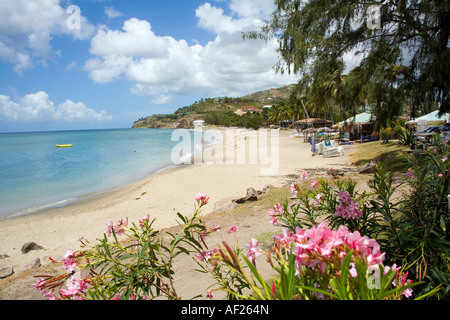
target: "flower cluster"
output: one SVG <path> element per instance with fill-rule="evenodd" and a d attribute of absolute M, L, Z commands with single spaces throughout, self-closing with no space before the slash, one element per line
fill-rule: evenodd
<path fill-rule="evenodd" d="M 141 228 L 144 228 L 146 224 L 147 225 L 149 223 L 150 217 L 148 214 L 147 216 L 140 219 L 139 220 L 139 224 Z"/>
<path fill-rule="evenodd" d="M 295 183 L 292 183 L 289 188 L 290 192 L 292 195 L 293 196 L 297 196 L 297 187 Z"/>
<path fill-rule="evenodd" d="M 204 193 L 199 192 L 195 197 L 195 199 L 200 207 L 207 204 L 209 200 L 209 196 L 208 198 Z"/>
<path fill-rule="evenodd" d="M 354 219 L 361 216 L 362 214 L 358 204 L 354 201 L 352 199 L 348 191 L 345 191 L 341 190 L 338 194 L 341 200 L 341 202 L 337 205 L 335 216 L 340 216 L 347 219 Z"/>
<path fill-rule="evenodd" d="M 109 237 L 113 232 L 117 235 L 121 235 L 125 233 L 125 231 L 124 226 L 125 228 L 128 224 L 128 219 L 125 220 L 125 221 L 122 219 L 115 224 L 111 221 L 107 222 L 107 233 Z"/>
<path fill-rule="evenodd" d="M 71 248 L 65 253 L 65 254 L 62 261 L 64 265 L 64 269 L 68 271 L 74 271 L 75 269 L 78 265 L 78 259 L 76 259 L 74 252 Z"/>
<path fill-rule="evenodd" d="M 247 257 L 254 265 L 257 256 L 261 255 L 262 253 L 262 251 L 257 247 L 259 243 L 257 239 L 252 238 L 252 240 L 248 243 L 243 246 L 247 248 L 246 258 Z"/>
<path fill-rule="evenodd" d="M 284 214 L 284 210 L 282 206 L 278 203 L 276 204 L 275 204 L 273 209 L 269 209 L 268 211 L 269 215 L 269 220 L 272 225 L 277 226 L 279 225 L 279 216 L 281 216 Z"/>
<path fill-rule="evenodd" d="M 201 261 L 206 261 L 206 262 L 210 261 L 210 259 L 220 250 L 216 249 L 212 249 L 212 250 L 203 251 L 200 253 L 195 254 L 194 256 Z"/>
<path fill-rule="evenodd" d="M 50 276 L 37 276 L 37 283 L 31 285 L 35 288 L 48 300 L 55 300 L 71 298 L 74 299 L 82 299 L 88 288 L 90 282 L 85 279 L 79 279 L 74 276 L 75 270 L 79 265 L 80 260 L 84 258 L 84 254 L 79 251 L 73 251 L 72 249 L 68 249 L 61 262 L 64 266 L 64 269 L 69 272 L 56 277 Z M 59 298 L 54 292 L 55 288 L 59 288 Z M 49 259 L 54 263 L 60 263 L 51 258 Z M 60 288 L 66 283 L 66 289 Z"/>
<path fill-rule="evenodd" d="M 73 277 L 71 277 L 68 282 L 67 285 L 67 289 L 60 289 L 59 291 L 61 296 L 66 297 L 72 297 L 76 299 L 82 299 L 82 295 L 87 291 L 88 287 L 88 282 L 84 281 L 84 280 Z"/>
<path fill-rule="evenodd" d="M 287 248 L 292 247 L 291 252 L 296 256 L 296 266 L 299 272 L 301 272 L 301 266 L 306 266 L 312 268 L 318 267 L 323 274 L 326 271 L 328 264 L 340 264 L 350 250 L 353 250 L 353 255 L 358 256 L 369 265 L 378 265 L 383 263 L 385 253 L 380 253 L 380 249 L 377 241 L 366 236 L 361 236 L 358 231 L 350 232 L 347 227 L 341 226 L 337 231 L 327 228 L 327 223 L 323 222 L 316 227 L 304 230 L 297 227 L 295 234 L 291 234 L 285 227 L 282 234 L 274 236 L 276 242 Z"/>

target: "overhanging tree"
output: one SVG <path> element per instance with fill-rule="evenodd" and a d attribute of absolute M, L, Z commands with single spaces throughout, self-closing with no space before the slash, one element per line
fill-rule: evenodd
<path fill-rule="evenodd" d="M 319 0 L 275 0 L 276 8 L 270 21 L 259 31 L 247 33 L 245 37 L 252 38 L 257 37 L 266 39 L 277 37 L 279 44 L 280 61 L 276 67 L 277 71 L 311 75 L 323 78 L 328 65 L 336 65 L 346 56 L 353 54 L 358 55 L 358 61 L 352 61 L 376 84 L 372 87 L 379 95 L 378 105 L 390 106 L 408 101 L 413 117 L 418 109 L 429 109 L 431 105 L 438 105 L 440 114 L 450 111 L 449 101 L 450 83 L 448 77 L 450 66 L 449 30 L 450 26 L 450 0 L 395 0 L 387 1 Z M 379 19 L 371 14 L 370 6 L 380 13 Z M 389 70 L 380 70 L 386 61 L 388 55 Z"/>

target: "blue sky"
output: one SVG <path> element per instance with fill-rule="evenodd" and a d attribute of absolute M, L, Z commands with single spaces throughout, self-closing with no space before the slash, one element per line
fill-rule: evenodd
<path fill-rule="evenodd" d="M 243 40 L 241 32 L 258 29 L 274 9 L 273 0 L 212 0 L 206 1 L 188 0 L 82 0 L 78 1 L 38 0 L 0 0 L 0 132 L 62 130 L 105 128 L 128 128 L 138 118 L 157 113 L 170 113 L 201 98 L 223 96 L 240 96 L 253 92 L 296 82 L 296 76 L 276 74 L 272 68 L 278 62 L 277 41 Z"/>

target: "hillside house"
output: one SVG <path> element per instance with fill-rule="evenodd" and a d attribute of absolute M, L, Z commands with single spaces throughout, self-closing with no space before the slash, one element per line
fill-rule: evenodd
<path fill-rule="evenodd" d="M 258 109 L 252 106 L 245 106 L 235 111 L 236 114 L 241 116 L 242 115 L 248 112 L 260 112 L 264 111 L 262 109 Z"/>
<path fill-rule="evenodd" d="M 202 128 L 204 123 L 204 120 L 195 120 L 194 122 L 193 120 L 193 124 L 194 128 Z"/>

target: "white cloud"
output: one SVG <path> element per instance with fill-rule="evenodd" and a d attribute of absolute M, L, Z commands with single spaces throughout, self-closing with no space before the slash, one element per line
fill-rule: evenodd
<path fill-rule="evenodd" d="M 153 99 L 151 102 L 151 103 L 156 104 L 168 104 L 171 100 L 172 99 L 171 95 L 165 95 L 161 94 L 157 99 Z"/>
<path fill-rule="evenodd" d="M 198 7 L 195 13 L 200 27 L 216 33 L 216 38 L 204 45 L 196 44 L 190 45 L 183 39 L 177 40 L 172 37 L 157 35 L 152 31 L 151 24 L 147 21 L 134 18 L 125 21 L 121 30 L 112 30 L 104 26 L 98 30 L 91 42 L 90 53 L 94 56 L 85 63 L 85 68 L 94 82 L 104 83 L 122 79 L 134 83 L 130 90 L 133 94 L 154 96 L 152 103 L 166 102 L 164 98 L 174 94 L 186 94 L 198 89 L 211 95 L 239 96 L 257 90 L 293 82 L 297 80 L 294 76 L 276 74 L 273 67 L 278 61 L 276 40 L 266 42 L 262 40 L 243 40 L 241 31 L 258 30 L 263 21 L 273 10 L 272 1 L 238 0 L 230 3 L 231 15 L 226 15 L 224 10 L 206 3 Z"/>
<path fill-rule="evenodd" d="M 132 18 L 124 22 L 123 31 L 115 30 L 109 30 L 104 26 L 99 29 L 91 41 L 91 45 L 90 52 L 95 55 L 100 56 L 120 55 L 127 56 L 143 56 L 153 58 L 163 57 L 167 55 L 168 40 L 164 37 L 158 37 L 152 32 L 150 23 L 140 19 Z"/>
<path fill-rule="evenodd" d="M 105 7 L 105 9 L 104 11 L 107 16 L 109 19 L 113 19 L 123 15 L 123 13 L 119 12 L 119 11 L 112 7 Z"/>
<path fill-rule="evenodd" d="M 80 102 L 75 103 L 69 100 L 56 106 L 50 99 L 47 93 L 43 91 L 38 92 L 26 95 L 16 101 L 11 100 L 10 96 L 0 95 L 0 119 L 13 122 L 20 121 L 28 122 L 47 121 L 77 122 L 98 121 L 107 121 L 113 118 L 104 111 L 97 112 L 87 107 L 84 103 Z"/>
<path fill-rule="evenodd" d="M 20 74 L 25 70 L 32 67 L 36 59 L 44 62 L 51 57 L 52 54 L 58 55 L 58 52 L 53 49 L 50 42 L 54 35 L 60 35 L 71 36 L 75 39 L 88 39 L 94 31 L 95 27 L 88 22 L 87 19 L 80 14 L 80 28 L 71 30 L 67 27 L 67 22 L 71 15 L 66 9 L 61 7 L 58 0 L 17 0 L 13 1 L 0 1 L 0 60 L 13 64 L 16 72 Z"/>

